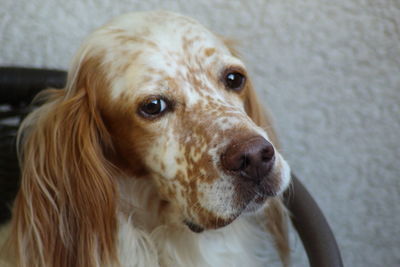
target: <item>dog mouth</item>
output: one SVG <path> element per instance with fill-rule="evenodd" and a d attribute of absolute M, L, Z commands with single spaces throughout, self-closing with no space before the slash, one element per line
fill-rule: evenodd
<path fill-rule="evenodd" d="M 279 197 L 286 189 L 290 183 L 290 166 L 278 155 L 276 164 L 269 172 L 268 174 L 259 179 L 255 183 L 254 179 L 234 179 L 232 185 L 228 187 L 221 186 L 211 193 L 218 195 L 225 190 L 230 190 L 230 196 L 225 201 L 220 199 L 218 203 L 208 202 L 206 206 L 210 208 L 215 207 L 213 214 L 209 214 L 206 220 L 198 220 L 190 216 L 186 217 L 183 222 L 193 233 L 200 233 L 209 229 L 218 229 L 228 225 L 235 221 L 239 216 L 250 216 L 253 214 L 257 214 L 267 207 L 268 203 L 271 199 Z M 219 207 L 225 207 L 224 209 L 215 208 L 219 204 Z M 215 196 L 210 199 L 216 199 Z"/>
<path fill-rule="evenodd" d="M 233 218 L 229 219 L 225 219 L 215 220 L 219 223 L 213 223 L 207 226 L 203 226 L 190 220 L 185 219 L 183 222 L 192 232 L 197 233 L 201 233 L 205 231 L 205 230 L 209 230 L 213 229 L 215 230 L 226 226 L 232 223 L 240 214 L 236 215 L 238 216 L 233 216 Z"/>
<path fill-rule="evenodd" d="M 276 196 L 276 194 L 269 193 L 267 194 L 258 194 L 246 204 L 245 208 L 243 209 L 242 214 L 251 214 L 256 212 L 264 207 L 268 200 L 268 199 L 272 198 Z"/>
<path fill-rule="evenodd" d="M 242 211 L 249 210 L 248 206 L 263 206 L 268 199 L 275 197 L 279 194 L 279 183 L 277 179 L 274 179 L 273 174 L 262 179 L 259 183 L 255 183 L 250 180 L 240 180 L 236 182 L 235 186 L 236 196 L 235 200 L 237 209 Z"/>
<path fill-rule="evenodd" d="M 257 195 L 247 206 L 252 202 L 257 203 L 255 204 L 260 204 L 260 205 L 265 203 L 268 198 L 269 198 L 274 196 L 266 195 Z"/>
<path fill-rule="evenodd" d="M 184 220 L 183 222 L 192 232 L 196 233 L 200 233 L 204 231 L 205 229 L 201 226 L 188 220 Z"/>
<path fill-rule="evenodd" d="M 272 198 L 272 197 L 276 196 L 276 192 L 257 192 L 250 200 L 243 203 L 242 208 L 237 211 L 234 215 L 231 215 L 229 219 L 218 219 L 214 220 L 219 223 L 210 223 L 210 225 L 206 226 L 201 225 L 200 223 L 194 222 L 194 220 L 184 219 L 183 222 L 192 232 L 197 233 L 201 233 L 208 229 L 218 229 L 226 226 L 230 224 L 237 219 L 240 215 L 245 214 L 251 214 L 256 212 L 264 206 L 268 199 Z"/>

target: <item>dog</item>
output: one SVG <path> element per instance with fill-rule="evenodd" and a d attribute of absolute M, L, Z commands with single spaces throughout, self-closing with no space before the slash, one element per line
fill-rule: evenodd
<path fill-rule="evenodd" d="M 289 245 L 287 240 L 285 212 L 279 198 L 290 182 L 290 168 L 277 149 L 277 143 L 270 119 L 265 114 L 250 80 L 247 70 L 231 42 L 213 33 L 191 18 L 164 11 L 153 11 L 122 15 L 92 33 L 80 48 L 69 72 L 66 86 L 63 90 L 47 89 L 36 98 L 42 104 L 25 119 L 20 128 L 17 142 L 22 173 L 20 189 L 14 203 L 12 220 L 3 232 L 8 235 L 3 261 L 11 266 L 218 266 L 266 266 L 273 261 L 268 257 L 275 248 L 284 266 L 288 264 Z"/>

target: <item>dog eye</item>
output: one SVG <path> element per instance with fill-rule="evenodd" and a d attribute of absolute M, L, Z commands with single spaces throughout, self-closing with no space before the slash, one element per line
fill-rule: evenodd
<path fill-rule="evenodd" d="M 141 115 L 147 118 L 152 118 L 161 115 L 167 108 L 168 107 L 166 102 L 164 99 L 157 97 L 159 98 L 152 98 L 147 100 L 141 105 L 140 110 Z"/>
<path fill-rule="evenodd" d="M 238 72 L 230 72 L 225 75 L 224 80 L 225 85 L 228 89 L 236 91 L 240 91 L 243 87 L 246 79 L 244 75 Z"/>

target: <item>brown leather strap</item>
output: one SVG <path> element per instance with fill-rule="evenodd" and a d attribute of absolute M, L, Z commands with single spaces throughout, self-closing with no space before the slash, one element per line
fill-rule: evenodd
<path fill-rule="evenodd" d="M 311 267 L 342 267 L 343 265 L 340 252 L 331 228 L 317 204 L 307 190 L 293 173 L 292 175 L 292 186 L 285 194 L 285 204 L 290 211 L 292 222 L 300 237 L 308 257 L 309 262 Z"/>

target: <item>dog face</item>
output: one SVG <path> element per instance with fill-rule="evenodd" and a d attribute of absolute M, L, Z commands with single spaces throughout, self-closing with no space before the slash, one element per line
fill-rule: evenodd
<path fill-rule="evenodd" d="M 179 220 L 186 223 L 193 231 L 221 227 L 230 223 L 243 212 L 257 210 L 265 204 L 268 197 L 281 193 L 289 182 L 289 167 L 270 142 L 267 133 L 253 122 L 247 113 L 246 99 L 252 88 L 245 66 L 234 54 L 224 41 L 191 19 L 171 13 L 157 12 L 128 15 L 114 21 L 99 30 L 89 39 L 84 63 L 97 70 L 96 100 L 115 147 L 114 164 L 136 179 L 148 179 L 157 189 L 160 198 L 179 210 Z"/>

